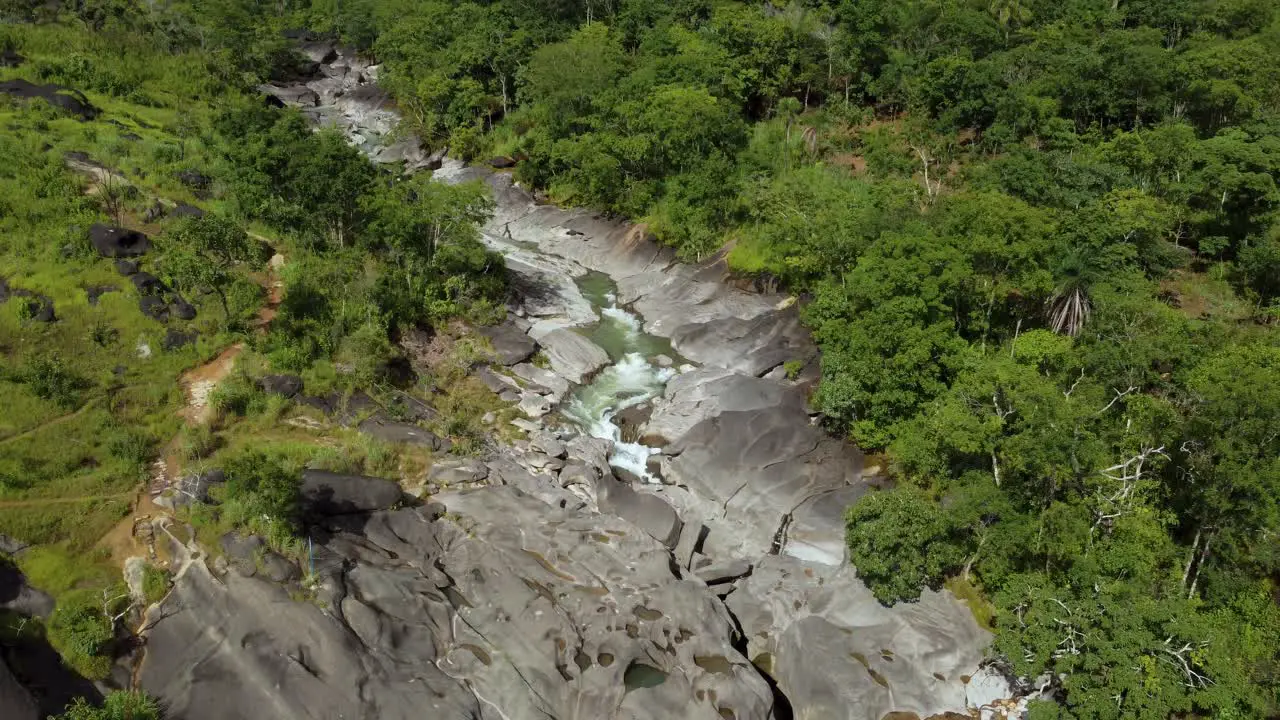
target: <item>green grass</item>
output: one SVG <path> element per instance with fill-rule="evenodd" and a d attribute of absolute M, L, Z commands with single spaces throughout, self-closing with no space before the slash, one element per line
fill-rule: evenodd
<path fill-rule="evenodd" d="M 158 198 L 218 210 L 228 205 L 215 183 L 212 199 L 199 200 L 175 178 L 176 171 L 192 167 L 216 178 L 221 171 L 208 129 L 211 105 L 228 92 L 212 77 L 199 53 L 169 55 L 136 35 L 95 34 L 78 25 L 47 24 L 0 27 L 0 39 L 29 59 L 21 67 L 0 69 L 0 78 L 60 83 L 82 91 L 102 115 L 89 123 L 63 115 L 42 101 L 0 98 L 0 276 L 12 286 L 46 295 L 54 301 L 58 322 L 43 325 L 26 318 L 20 301 L 0 304 L 0 460 L 0 531 L 34 545 L 19 562 L 33 584 L 59 597 L 76 590 L 105 587 L 119 580 L 119 571 L 95 544 L 127 515 L 136 488 L 147 479 L 149 463 L 182 425 L 176 413 L 184 401 L 178 380 L 182 372 L 207 360 L 239 337 L 227 332 L 220 304 L 211 297 L 187 297 L 198 309 L 195 321 L 161 324 L 141 314 L 135 287 L 89 246 L 85 231 L 93 222 L 112 222 L 98 196 L 87 193 L 91 181 L 63 166 L 64 152 L 79 151 L 122 174 L 135 190 L 123 209 L 124 224 L 147 231 L 157 248 L 143 260 L 143 268 L 154 272 L 170 219 L 143 225 L 140 214 Z M 31 380 L 31 370 L 54 363 L 67 373 L 63 391 L 52 395 Z M 167 352 L 161 342 L 169 329 L 199 334 L 196 344 Z M 91 306 L 84 289 L 94 286 L 116 287 Z"/>
<path fill-rule="evenodd" d="M 980 587 L 970 580 L 967 580 L 960 576 L 956 576 L 948 579 L 944 583 L 944 587 L 968 607 L 974 618 L 981 627 L 991 631 L 995 631 L 995 618 L 996 608 L 985 596 Z"/>

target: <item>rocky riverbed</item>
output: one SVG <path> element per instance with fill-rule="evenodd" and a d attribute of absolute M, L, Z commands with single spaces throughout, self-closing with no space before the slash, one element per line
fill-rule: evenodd
<path fill-rule="evenodd" d="M 982 662 L 991 637 L 952 595 L 927 591 L 919 602 L 884 608 L 862 584 L 844 556 L 843 508 L 881 481 L 855 448 L 822 432 L 805 401 L 817 374 L 817 352 L 790 297 L 745 292 L 728 283 L 719 257 L 699 265 L 682 264 L 638 227 L 540 203 L 506 174 L 426 153 L 413 138 L 393 133 L 394 111 L 376 89 L 377 68 L 324 43 L 307 45 L 319 74 L 306 84 L 266 90 L 322 122 L 334 122 L 377 162 L 402 162 L 443 182 L 481 181 L 491 188 L 497 209 L 484 230 L 486 243 L 505 254 L 517 293 L 507 323 L 488 332 L 497 360 L 476 371 L 488 386 L 521 409 L 527 437 L 479 459 L 441 458 L 430 471 L 427 505 L 402 508 L 401 489 L 389 480 L 315 475 L 304 480 L 315 559 L 314 601 L 290 599 L 298 569 L 280 565 L 251 541 L 226 540 L 226 561 L 213 565 L 189 547 L 169 598 L 149 612 L 146 656 L 138 675 L 141 687 L 165 700 L 175 717 L 198 720 L 244 718 L 655 718 L 834 718 L 864 720 L 973 714 L 1010 691 Z M 536 349 L 547 359 L 546 368 L 530 361 Z"/>

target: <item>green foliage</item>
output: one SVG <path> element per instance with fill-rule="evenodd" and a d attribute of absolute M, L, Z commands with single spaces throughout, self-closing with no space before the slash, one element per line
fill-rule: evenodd
<path fill-rule="evenodd" d="M 160 720 L 163 716 L 159 705 L 154 699 L 139 691 L 117 691 L 107 693 L 101 706 L 93 706 L 83 698 L 77 698 L 67 710 L 56 718 L 56 720 Z"/>
<path fill-rule="evenodd" d="M 300 526 L 300 467 L 286 455 L 254 449 L 250 449 L 221 460 L 226 480 L 220 491 L 218 512 L 223 522 L 229 522 L 231 526 L 262 534 L 277 547 L 288 545 L 295 538 Z"/>
<path fill-rule="evenodd" d="M 112 659 L 111 654 L 115 636 L 113 622 L 104 613 L 104 603 L 102 594 L 95 590 L 86 589 L 69 592 L 60 598 L 47 624 L 47 636 L 50 642 L 59 652 L 66 663 L 82 675 L 94 679 L 104 679 L 109 672 Z"/>
<path fill-rule="evenodd" d="M 12 380 L 26 385 L 36 397 L 53 402 L 65 409 L 72 409 L 80 403 L 82 392 L 90 386 L 89 381 L 76 373 L 57 355 L 32 358 L 22 367 L 12 374 Z"/>
<path fill-rule="evenodd" d="M 936 504 L 920 491 L 908 488 L 872 493 L 848 509 L 845 520 L 851 560 L 859 575 L 882 603 L 889 604 L 900 601 L 918 599 L 922 586 L 939 587 L 945 575 L 962 561 L 960 549 L 951 538 L 947 520 Z"/>
<path fill-rule="evenodd" d="M 241 272 L 261 254 L 259 247 L 236 222 L 223 215 L 208 214 L 199 218 L 187 218 L 179 221 L 171 230 L 160 264 L 164 276 L 174 288 L 189 294 L 212 292 L 219 297 L 228 325 L 238 324 L 245 319 L 232 314 L 229 298 L 232 287 Z"/>
<path fill-rule="evenodd" d="M 144 567 L 142 588 L 145 601 L 148 605 L 159 602 L 167 595 L 172 584 L 168 572 L 160 568 L 148 564 Z"/>

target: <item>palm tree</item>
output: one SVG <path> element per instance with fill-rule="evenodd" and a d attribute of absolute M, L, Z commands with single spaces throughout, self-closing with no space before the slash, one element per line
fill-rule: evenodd
<path fill-rule="evenodd" d="M 1021 0 L 990 0 L 988 10 L 1004 30 L 1006 45 L 1008 44 L 1009 36 L 1012 29 L 1025 25 L 1031 20 L 1032 14 L 1030 10 L 1023 5 Z"/>
<path fill-rule="evenodd" d="M 1056 333 L 1077 336 L 1092 315 L 1093 309 L 1089 289 L 1095 274 L 1092 267 L 1084 257 L 1079 254 L 1073 254 L 1064 260 L 1060 272 L 1065 278 L 1046 303 L 1051 328 Z"/>

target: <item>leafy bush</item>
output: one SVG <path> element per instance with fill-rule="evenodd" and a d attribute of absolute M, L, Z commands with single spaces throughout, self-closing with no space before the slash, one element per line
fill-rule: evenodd
<path fill-rule="evenodd" d="M 109 674 L 112 658 L 110 654 L 115 636 L 113 622 L 104 614 L 101 592 L 86 589 L 68 592 L 60 598 L 48 622 L 47 635 L 50 642 L 59 652 L 67 664 L 86 677 L 93 679 L 103 679 Z"/>
<path fill-rule="evenodd" d="M 148 605 L 158 602 L 166 596 L 172 584 L 169 573 L 162 569 L 149 564 L 143 570 L 143 597 Z"/>
<path fill-rule="evenodd" d="M 64 713 L 50 720 L 161 720 L 163 716 L 159 704 L 152 698 L 141 692 L 135 691 L 117 691 L 110 691 L 105 697 L 101 706 L 93 706 L 83 698 L 77 698 Z"/>
<path fill-rule="evenodd" d="M 92 386 L 90 382 L 74 370 L 57 355 L 33 358 L 15 373 L 15 378 L 18 382 L 26 384 L 33 394 L 42 399 L 51 400 L 67 410 L 79 406 L 84 390 Z"/>
<path fill-rule="evenodd" d="M 888 491 L 872 492 L 850 507 L 846 514 L 846 534 L 852 562 L 861 578 L 884 605 L 919 599 L 922 586 L 939 587 L 948 571 L 959 566 L 962 560 L 960 548 L 953 542 L 948 521 L 937 504 L 921 491 L 907 486 Z"/>
<path fill-rule="evenodd" d="M 219 512 L 232 526 L 262 533 L 276 546 L 285 546 L 294 540 L 300 527 L 300 466 L 282 454 L 252 449 L 222 460 L 226 481 L 221 490 Z"/>

